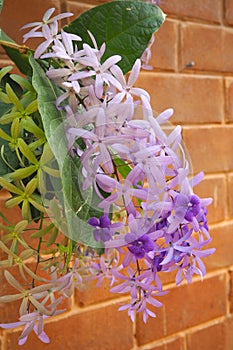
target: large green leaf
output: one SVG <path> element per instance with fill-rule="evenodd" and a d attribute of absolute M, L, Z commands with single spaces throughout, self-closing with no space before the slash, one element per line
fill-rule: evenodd
<path fill-rule="evenodd" d="M 93 8 L 85 12 L 63 29 L 67 31 L 77 34 L 82 37 L 83 42 L 91 44 L 91 42 L 88 30 L 93 34 L 99 47 L 104 41 L 106 44 L 106 51 L 103 58 L 104 60 L 112 55 L 117 54 L 122 55 L 122 60 L 118 63 L 124 73 L 127 73 L 132 67 L 136 59 L 141 57 L 149 42 L 153 33 L 158 30 L 164 21 L 165 17 L 160 8 L 149 3 L 130 1 L 114 1 Z"/>
<path fill-rule="evenodd" d="M 30 56 L 30 61 L 33 71 L 32 82 L 34 87 L 38 94 L 38 107 L 43 123 L 46 136 L 59 167 L 61 180 L 61 184 L 63 192 L 63 199 L 58 195 L 62 208 L 64 212 L 68 230 L 63 232 L 69 236 L 72 240 L 81 242 L 94 248 L 98 248 L 99 244 L 95 240 L 93 236 L 93 230 L 87 222 L 91 215 L 93 215 L 93 198 L 92 190 L 83 191 L 82 184 L 79 159 L 71 157 L 69 153 L 65 133 L 65 125 L 63 112 L 56 109 L 55 102 L 60 93 L 57 87 L 47 77 L 40 65 Z M 57 183 L 55 187 L 59 187 Z M 52 183 L 54 181 L 50 179 Z M 99 217 L 101 214 L 99 211 Z M 96 214 L 98 213 L 96 209 Z"/>
<path fill-rule="evenodd" d="M 31 75 L 31 67 L 29 63 L 28 57 L 28 53 L 23 53 L 24 49 L 18 45 L 0 28 L 0 43 L 6 52 L 9 57 L 15 64 L 23 74 L 27 75 Z M 27 51 L 26 48 L 25 51 Z"/>

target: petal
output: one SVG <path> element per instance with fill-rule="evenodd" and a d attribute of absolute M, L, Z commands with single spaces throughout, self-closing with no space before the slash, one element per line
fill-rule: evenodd
<path fill-rule="evenodd" d="M 139 59 L 137 59 L 134 64 L 128 80 L 128 86 L 132 87 L 136 81 L 139 75 L 141 67 L 141 60 Z"/>

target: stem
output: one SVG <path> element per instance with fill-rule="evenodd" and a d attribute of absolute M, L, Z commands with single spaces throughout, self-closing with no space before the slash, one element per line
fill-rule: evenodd
<path fill-rule="evenodd" d="M 24 53 L 25 54 L 30 50 L 27 46 L 23 45 L 18 45 L 17 43 L 5 41 L 4 40 L 0 40 L 0 45 L 10 48 L 18 50 L 20 53 Z"/>
<path fill-rule="evenodd" d="M 37 260 L 36 265 L 34 270 L 34 274 L 36 274 L 40 261 L 40 250 L 42 242 L 42 236 L 41 238 L 40 236 L 38 245 L 37 250 Z M 42 212 L 41 214 L 40 222 L 39 229 L 39 230 L 42 229 L 43 225 L 44 214 Z M 36 287 L 35 286 L 35 280 L 33 277 L 32 284 L 32 288 Z"/>

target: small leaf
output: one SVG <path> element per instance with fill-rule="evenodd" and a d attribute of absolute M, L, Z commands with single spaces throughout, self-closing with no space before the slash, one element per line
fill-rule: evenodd
<path fill-rule="evenodd" d="M 24 220 L 28 220 L 30 222 L 32 218 L 31 215 L 31 213 L 29 201 L 28 199 L 24 199 L 23 201 L 22 208 L 22 216 Z"/>
<path fill-rule="evenodd" d="M 4 139 L 5 140 L 10 142 L 11 141 L 11 137 L 7 134 L 1 129 L 0 130 L 0 138 Z"/>
<path fill-rule="evenodd" d="M 19 134 L 20 124 L 19 119 L 17 118 L 13 120 L 11 127 L 11 134 L 13 139 L 17 140 Z"/>
<path fill-rule="evenodd" d="M 42 237 L 50 231 L 51 231 L 54 226 L 54 224 L 52 223 L 46 227 L 45 228 L 38 231 L 32 234 L 30 237 L 34 239 L 35 238 L 40 238 Z"/>
<path fill-rule="evenodd" d="M 37 171 L 37 166 L 35 165 L 30 165 L 30 166 L 23 168 L 18 169 L 11 173 L 10 176 L 11 179 L 14 180 L 24 179 L 30 176 Z"/>
<path fill-rule="evenodd" d="M 16 74 L 11 74 L 10 76 L 12 80 L 14 80 L 16 82 L 26 90 L 30 91 L 34 91 L 32 84 L 26 79 L 21 76 L 20 76 Z"/>
<path fill-rule="evenodd" d="M 5 270 L 4 273 L 4 275 L 9 284 L 19 291 L 22 292 L 25 290 L 23 288 L 19 283 L 13 276 L 9 271 Z"/>
<path fill-rule="evenodd" d="M 38 183 L 38 179 L 36 178 L 34 178 L 30 180 L 27 185 L 25 191 L 25 195 L 31 195 L 36 190 Z"/>
<path fill-rule="evenodd" d="M 39 139 L 41 138 L 45 138 L 45 135 L 43 130 L 38 126 L 36 124 L 33 120 L 33 119 L 30 118 L 26 118 L 21 121 L 21 123 L 22 127 L 29 132 L 33 134 Z M 30 148 L 30 145 L 29 146 Z"/>
<path fill-rule="evenodd" d="M 14 185 L 10 183 L 2 177 L 0 177 L 0 185 L 10 192 L 20 195 L 24 192 L 23 191 Z"/>
<path fill-rule="evenodd" d="M 14 231 L 17 233 L 20 233 L 27 227 L 28 223 L 28 221 L 27 220 L 23 220 L 19 222 L 15 225 Z"/>
<path fill-rule="evenodd" d="M 19 138 L 18 141 L 19 148 L 22 153 L 31 163 L 35 165 L 39 163 L 35 155 L 31 150 L 29 147 L 22 138 Z"/>
<path fill-rule="evenodd" d="M 6 92 L 10 100 L 17 108 L 21 113 L 22 111 L 23 113 L 24 109 L 19 99 L 15 93 L 14 92 L 10 85 L 7 82 L 6 87 Z"/>
<path fill-rule="evenodd" d="M 3 77 L 13 69 L 13 66 L 8 66 L 1 68 L 0 73 L 0 82 L 3 78 Z"/>
<path fill-rule="evenodd" d="M 15 206 L 20 204 L 23 200 L 24 199 L 20 196 L 15 196 L 17 197 L 13 197 L 8 200 L 7 200 L 5 204 L 6 208 L 11 208 L 15 207 Z"/>
<path fill-rule="evenodd" d="M 38 105 L 37 100 L 32 101 L 27 107 L 26 106 L 25 113 L 29 115 L 32 114 L 37 111 L 38 107 Z"/>

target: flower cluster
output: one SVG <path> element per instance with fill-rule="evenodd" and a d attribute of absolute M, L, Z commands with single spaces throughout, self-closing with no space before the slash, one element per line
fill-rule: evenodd
<path fill-rule="evenodd" d="M 106 43 L 99 47 L 93 34 L 89 32 L 92 45 L 83 42 L 81 37 L 63 30 L 58 32 L 58 20 L 70 15 L 64 14 L 49 18 L 55 9 L 50 9 L 44 14 L 43 21 L 24 26 L 24 28 L 33 27 L 23 38 L 37 37 L 45 39 L 35 51 L 34 57 L 47 63 L 46 75 L 60 90 L 60 95 L 56 101 L 56 108 L 65 114 L 64 121 L 69 157 L 80 159 L 79 173 L 82 178 L 80 193 L 90 190 L 94 191 L 98 199 L 98 215 L 89 217 L 88 221 L 96 246 L 86 247 L 80 242 L 70 249 L 72 257 L 65 266 L 56 260 L 56 265 L 51 266 L 51 281 L 44 280 L 42 285 L 25 291 L 8 271 L 5 276 L 10 284 L 21 292 L 17 295 L 11 296 L 11 300 L 23 299 L 20 309 L 20 322 L 12 324 L 1 324 L 3 328 L 26 325 L 18 343 L 23 344 L 32 329 L 44 343 L 49 341 L 43 329 L 43 319 L 58 313 L 57 306 L 63 298 L 71 296 L 75 288 L 79 288 L 89 280 L 97 279 L 98 286 L 106 277 L 109 281 L 113 293 L 129 293 L 129 302 L 121 306 L 119 310 L 126 310 L 134 322 L 137 313 L 142 312 L 144 323 L 150 317 L 156 317 L 150 307 L 161 307 L 161 302 L 156 298 L 165 294 L 160 277 L 163 272 L 176 271 L 176 284 L 178 285 L 185 279 L 190 283 L 194 274 L 199 274 L 202 279 L 206 272 L 202 259 L 214 252 L 213 248 L 204 248 L 211 240 L 208 230 L 206 208 L 211 202 L 210 198 L 198 198 L 193 189 L 203 178 L 203 172 L 191 177 L 189 164 L 182 144 L 181 127 L 172 128 L 168 121 L 174 112 L 170 108 L 155 117 L 150 102 L 150 96 L 147 91 L 135 86 L 142 64 L 147 66 L 147 59 L 150 55 L 148 50 L 136 60 L 129 74 L 125 76 L 119 65 L 122 57 L 116 54 L 105 59 Z M 0 302 L 8 301 L 7 297 L 1 297 Z"/>

